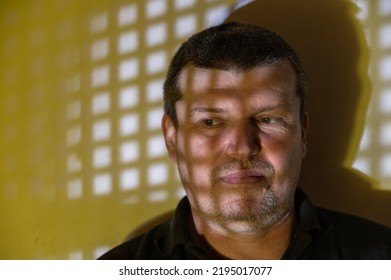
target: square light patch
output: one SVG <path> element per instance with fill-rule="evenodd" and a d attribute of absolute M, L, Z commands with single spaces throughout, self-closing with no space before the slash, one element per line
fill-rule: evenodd
<path fill-rule="evenodd" d="M 148 27 L 146 31 L 146 45 L 150 47 L 153 46 L 160 44 L 166 41 L 167 35 L 167 27 L 165 23 L 160 23 Z"/>
<path fill-rule="evenodd" d="M 147 121 L 147 126 L 149 130 L 154 130 L 159 129 L 160 131 L 161 126 L 161 122 L 163 115 L 163 109 L 161 108 L 157 108 L 149 111 L 148 110 Z"/>
<path fill-rule="evenodd" d="M 180 10 L 181 10 L 192 7 L 195 4 L 196 0 L 175 0 L 175 9 Z"/>
<path fill-rule="evenodd" d="M 133 79 L 137 77 L 139 72 L 139 67 L 138 60 L 136 59 L 127 59 L 129 60 L 125 60 L 119 64 L 119 80 L 121 81 L 125 81 Z"/>
<path fill-rule="evenodd" d="M 378 11 L 380 15 L 387 15 L 391 14 L 391 1 L 387 0 L 379 0 L 378 3 Z"/>
<path fill-rule="evenodd" d="M 110 77 L 109 67 L 107 66 L 103 66 L 93 69 L 91 79 L 91 85 L 93 88 L 103 86 L 109 83 Z"/>
<path fill-rule="evenodd" d="M 367 19 L 368 17 L 369 12 L 368 5 L 368 0 L 353 0 L 352 2 L 357 5 L 358 9 L 357 13 L 356 11 L 356 16 L 359 20 L 363 21 Z"/>
<path fill-rule="evenodd" d="M 181 38 L 187 36 L 189 36 L 195 32 L 197 27 L 197 19 L 195 15 L 186 15 L 188 16 L 183 16 L 178 18 L 175 23 L 175 35 L 177 38 Z"/>
<path fill-rule="evenodd" d="M 384 177 L 391 177 L 391 154 L 384 154 L 381 158 L 380 163 L 381 171 L 381 175 Z"/>
<path fill-rule="evenodd" d="M 138 188 L 140 184 L 140 174 L 139 169 L 134 168 L 132 169 L 126 169 L 121 172 L 120 178 L 120 182 L 121 190 L 126 191 L 134 190 Z"/>
<path fill-rule="evenodd" d="M 166 155 L 166 148 L 164 138 L 163 136 L 156 136 L 148 139 L 148 157 L 153 158 L 154 158 Z"/>
<path fill-rule="evenodd" d="M 103 92 L 98 94 L 97 94 L 93 97 L 92 104 L 92 112 L 95 116 L 96 115 L 109 112 L 110 108 L 110 96 L 108 92 Z"/>
<path fill-rule="evenodd" d="M 370 174 L 370 164 L 368 159 L 364 158 L 358 158 L 354 161 L 353 166 L 353 168 L 362 172 L 365 174 L 371 175 Z"/>
<path fill-rule="evenodd" d="M 384 80 L 391 80 L 391 56 L 386 56 L 382 58 L 380 62 L 380 77 Z"/>
<path fill-rule="evenodd" d="M 128 5 L 121 7 L 118 13 L 118 25 L 120 26 L 124 26 L 135 23 L 138 17 L 137 4 L 132 4 Z"/>
<path fill-rule="evenodd" d="M 139 150 L 139 143 L 135 141 L 129 141 L 131 142 L 126 142 L 121 145 L 120 148 L 120 159 L 122 163 L 127 163 L 132 162 L 138 160 L 140 151 Z"/>
<path fill-rule="evenodd" d="M 150 166 L 149 167 L 147 171 L 148 178 L 147 179 L 149 185 L 152 186 L 160 185 L 166 183 L 168 178 L 168 169 L 166 164 L 164 163 L 158 163 Z"/>
<path fill-rule="evenodd" d="M 96 141 L 108 140 L 110 138 L 111 134 L 111 124 L 109 120 L 104 120 L 100 121 L 96 121 L 93 125 L 93 140 Z"/>
<path fill-rule="evenodd" d="M 161 191 L 154 191 L 150 193 L 149 192 L 148 199 L 149 201 L 154 202 L 158 202 L 165 201 L 167 200 L 169 196 L 167 191 L 159 190 Z"/>
<path fill-rule="evenodd" d="M 101 196 L 106 195 L 111 193 L 112 189 L 112 182 L 111 175 L 108 173 L 102 173 L 104 174 L 99 174 L 95 176 L 94 175 L 93 184 L 93 194 L 96 196 Z"/>
<path fill-rule="evenodd" d="M 147 85 L 147 91 L 146 89 L 147 94 L 147 98 L 148 102 L 152 103 L 155 102 L 162 101 L 163 97 L 163 88 L 164 80 L 162 79 L 157 79 L 159 80 L 154 80 L 150 81 Z"/>
<path fill-rule="evenodd" d="M 78 126 L 68 129 L 67 134 L 67 146 L 74 146 L 81 142 L 82 135 L 82 131 L 80 126 Z"/>
<path fill-rule="evenodd" d="M 77 199 L 82 197 L 82 193 L 83 189 L 82 182 L 80 179 L 74 179 L 76 180 L 69 181 L 68 184 L 67 189 L 67 193 L 68 199 Z"/>
<path fill-rule="evenodd" d="M 226 19 L 229 14 L 229 9 L 225 6 L 218 6 L 213 8 L 212 8 L 207 11 L 204 16 L 205 20 L 204 25 L 205 27 L 209 27 L 220 23 L 224 21 L 224 19 Z"/>
<path fill-rule="evenodd" d="M 167 61 L 167 53 L 164 51 L 159 51 L 157 52 L 151 53 L 146 59 L 146 70 L 148 74 L 155 74 L 161 72 L 165 69 Z"/>
<path fill-rule="evenodd" d="M 102 32 L 106 30 L 108 25 L 108 17 L 106 13 L 105 13 L 93 17 L 91 21 L 91 32 L 93 33 L 97 33 Z"/>
<path fill-rule="evenodd" d="M 66 117 L 68 121 L 74 120 L 80 118 L 81 112 L 81 103 L 79 99 L 68 104 L 66 110 Z"/>
<path fill-rule="evenodd" d="M 139 130 L 139 115 L 137 114 L 129 114 L 122 117 L 121 116 L 120 123 L 120 134 L 123 136 L 127 136 L 132 135 L 138 132 Z"/>
<path fill-rule="evenodd" d="M 391 88 L 388 88 L 386 89 L 380 93 L 379 104 L 379 109 L 384 113 L 391 113 Z"/>
<path fill-rule="evenodd" d="M 93 155 L 93 164 L 94 168 L 101 168 L 108 167 L 111 163 L 111 150 L 109 146 L 105 146 L 103 147 L 99 147 L 94 150 Z"/>
<path fill-rule="evenodd" d="M 119 107 L 122 109 L 126 109 L 134 107 L 139 104 L 139 91 L 138 87 L 134 86 L 130 86 L 122 89 L 121 90 L 119 94 Z"/>
<path fill-rule="evenodd" d="M 386 49 L 391 47 L 391 23 L 384 25 L 379 28 L 379 44 L 381 48 Z"/>
<path fill-rule="evenodd" d="M 153 18 L 164 15 L 167 9 L 167 4 L 166 0 L 148 0 L 146 6 L 146 14 L 147 18 Z"/>
<path fill-rule="evenodd" d="M 384 122 L 380 127 L 380 144 L 385 146 L 389 146 L 391 143 L 391 122 Z"/>
<path fill-rule="evenodd" d="M 138 33 L 135 31 L 129 31 L 131 32 L 122 33 L 119 38 L 118 51 L 120 54 L 124 54 L 132 52 L 138 49 Z"/>
<path fill-rule="evenodd" d="M 109 52 L 109 46 L 108 39 L 105 38 L 97 41 L 92 44 L 91 51 L 91 60 L 95 61 L 101 59 L 106 58 Z"/>
<path fill-rule="evenodd" d="M 71 251 L 68 255 L 68 259 L 71 260 L 83 260 L 83 251 L 79 250 L 75 250 L 77 251 Z"/>
<path fill-rule="evenodd" d="M 102 247 L 97 247 L 94 251 L 94 259 L 97 259 L 109 250 L 112 248 L 105 246 L 100 246 Z"/>
<path fill-rule="evenodd" d="M 67 171 L 70 173 L 77 172 L 81 171 L 82 167 L 82 162 L 78 156 L 74 153 L 73 153 L 69 155 L 68 154 L 67 161 Z"/>

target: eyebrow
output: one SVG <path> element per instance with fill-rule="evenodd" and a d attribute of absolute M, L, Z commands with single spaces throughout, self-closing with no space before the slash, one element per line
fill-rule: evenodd
<path fill-rule="evenodd" d="M 199 113 L 214 113 L 218 114 L 225 113 L 229 111 L 224 108 L 210 107 L 195 107 L 190 110 L 190 115 L 193 115 Z M 290 107 L 289 103 L 281 103 L 281 104 L 266 106 L 259 108 L 260 109 L 256 111 L 256 114 L 259 114 L 272 111 L 279 110 L 284 110 Z"/>
<path fill-rule="evenodd" d="M 190 110 L 190 115 L 192 115 L 198 113 L 223 113 L 227 111 L 221 108 L 209 107 L 195 107 Z"/>
<path fill-rule="evenodd" d="M 277 110 L 286 109 L 290 107 L 289 103 L 283 103 L 275 105 L 274 105 L 262 107 L 258 112 L 257 110 L 258 114 L 261 113 Z"/>

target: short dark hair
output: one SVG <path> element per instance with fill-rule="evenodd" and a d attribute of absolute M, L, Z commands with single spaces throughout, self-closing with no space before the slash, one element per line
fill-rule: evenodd
<path fill-rule="evenodd" d="M 164 99 L 164 111 L 173 121 L 176 127 L 177 123 L 177 117 L 175 107 L 175 103 L 182 98 L 182 93 L 179 87 L 178 82 L 180 75 L 185 68 L 190 66 L 210 69 L 223 70 L 248 71 L 256 67 L 269 66 L 277 63 L 285 59 L 289 61 L 295 71 L 296 77 L 297 92 L 300 99 L 300 117 L 302 119 L 307 109 L 307 80 L 306 75 L 298 57 L 292 47 L 279 36 L 272 31 L 253 25 L 236 22 L 231 22 L 212 27 L 194 35 L 181 45 L 170 63 L 163 89 Z"/>

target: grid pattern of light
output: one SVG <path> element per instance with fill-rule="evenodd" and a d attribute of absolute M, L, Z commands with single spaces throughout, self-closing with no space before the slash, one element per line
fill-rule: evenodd
<path fill-rule="evenodd" d="M 368 43 L 371 51 L 370 72 L 370 76 L 372 87 L 370 107 L 367 114 L 365 130 L 361 140 L 360 149 L 353 166 L 366 174 L 379 180 L 381 188 L 391 190 L 391 85 L 391 1 L 385 0 L 378 0 L 374 1 L 366 0 L 356 0 L 356 2 L 361 9 L 360 18 L 366 27 Z"/>
<path fill-rule="evenodd" d="M 84 63 L 91 70 L 90 82 L 81 88 L 81 84 L 71 86 L 72 92 L 66 106 L 67 130 L 66 137 L 67 141 L 68 159 L 67 168 L 69 176 L 68 191 L 69 197 L 76 198 L 76 193 L 83 197 L 83 182 L 89 178 L 81 179 L 87 170 L 92 174 L 92 194 L 97 195 L 107 195 L 115 191 L 126 191 L 140 197 L 138 193 L 140 186 L 152 186 L 146 197 L 155 200 L 166 199 L 170 194 L 160 195 L 170 175 L 175 176 L 173 170 L 161 160 L 165 156 L 164 141 L 160 132 L 160 122 L 162 114 L 162 85 L 166 68 L 175 46 L 196 31 L 209 25 L 227 12 L 228 1 L 211 1 L 201 13 L 194 13 L 196 1 L 182 0 L 171 1 L 163 0 L 150 0 L 148 1 L 134 1 L 118 6 L 114 12 L 105 11 L 92 14 L 89 20 L 90 26 L 90 59 Z M 91 160 L 82 160 L 85 149 L 80 148 L 87 144 L 90 148 Z M 71 82 L 80 83 L 76 77 L 70 77 Z M 146 172 L 141 171 L 140 162 L 144 163 Z M 117 190 L 113 187 L 114 180 L 119 182 Z M 89 123 L 81 125 L 82 119 L 88 119 Z M 138 183 L 132 183 L 131 174 Z M 116 139 L 115 148 L 112 139 Z M 135 199 L 131 203 L 135 203 L 139 200 Z M 81 95 L 87 93 L 86 98 Z M 76 187 L 82 190 L 75 191 Z"/>
<path fill-rule="evenodd" d="M 172 207 L 183 194 L 175 167 L 168 161 L 160 128 L 162 112 L 162 86 L 168 61 L 179 44 L 195 32 L 220 21 L 234 0 L 99 0 L 95 1 L 59 0 L 53 1 L 35 0 L 20 4 L 15 1 L 5 1 L 0 9 L 1 27 L 1 89 L 0 101 L 1 201 L 0 231 L 4 244 L 0 244 L 3 252 L 10 253 L 17 247 L 32 254 L 14 257 L 88 259 L 95 258 L 114 245 L 112 236 L 105 238 L 100 232 L 104 228 L 116 235 L 116 243 L 125 237 L 127 225 L 137 224 L 139 220 L 147 218 L 143 211 Z M 384 189 L 391 187 L 391 0 L 355 0 L 364 8 L 361 17 L 368 29 L 372 60 L 371 75 L 374 88 L 365 131 L 354 167 L 380 180 Z M 106 208 L 119 204 L 117 212 Z M 139 212 L 121 213 L 130 209 L 138 209 Z M 116 227 L 122 220 L 123 225 L 120 232 Z M 1 254 L 1 259 L 14 256 Z"/>
<path fill-rule="evenodd" d="M 229 1 L 206 1 L 201 11 L 195 12 L 196 1 L 182 0 L 171 1 L 165 0 L 150 0 L 146 1 L 133 1 L 119 5 L 114 10 L 92 13 L 89 19 L 90 35 L 89 39 L 89 60 L 84 62 L 90 73 L 90 81 L 79 87 L 73 86 L 74 93 L 67 103 L 67 168 L 68 174 L 67 193 L 68 199 L 81 199 L 85 196 L 107 196 L 120 193 L 120 200 L 126 204 L 151 204 L 169 200 L 177 200 L 183 193 L 174 166 L 167 164 L 164 140 L 161 134 L 160 125 L 162 114 L 162 86 L 166 69 L 169 59 L 178 45 L 194 32 L 210 25 L 227 13 Z M 167 186 L 174 183 L 177 187 Z"/>
<path fill-rule="evenodd" d="M 62 234 L 62 247 L 69 248 L 67 253 L 62 249 L 47 255 L 41 251 L 39 241 L 33 249 L 32 258 L 95 258 L 114 245 L 112 239 L 105 241 L 83 242 L 87 245 L 65 244 L 64 240 L 85 240 L 83 232 L 80 236 L 69 228 L 79 226 L 85 231 L 117 226 L 115 209 L 100 209 L 119 203 L 118 211 L 137 209 L 156 209 L 155 213 L 174 206 L 183 193 L 175 167 L 166 156 L 164 141 L 160 131 L 162 112 L 162 86 L 168 62 L 178 45 L 195 32 L 213 24 L 225 16 L 233 0 L 198 1 L 192 0 L 135 0 L 95 1 L 93 6 L 89 1 L 63 0 L 52 1 L 34 0 L 25 5 L 16 3 L 5 3 L 1 11 L 2 59 L 4 63 L 1 74 L 4 89 L 1 98 L 1 112 L 2 182 L 3 190 L 1 194 L 10 205 L 24 200 L 27 209 L 15 219 L 23 220 L 29 211 L 35 215 L 29 216 L 31 226 L 43 224 L 51 228 L 46 239 Z M 125 214 L 134 218 L 133 227 L 149 216 L 138 211 Z M 108 211 L 108 216 L 95 223 L 82 220 L 94 218 L 93 211 L 101 216 Z M 45 240 L 38 227 L 29 235 L 37 240 Z M 59 216 L 63 219 L 56 230 L 52 225 Z M 127 232 L 121 232 L 119 240 L 123 239 Z M 13 230 L 24 231 L 18 224 Z M 127 221 L 129 231 L 133 221 Z M 41 216 L 48 215 L 44 223 Z M 80 217 L 73 216 L 80 210 Z"/>

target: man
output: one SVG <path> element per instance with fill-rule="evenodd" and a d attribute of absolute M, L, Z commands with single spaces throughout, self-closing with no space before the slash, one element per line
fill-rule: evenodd
<path fill-rule="evenodd" d="M 179 174 L 187 195 L 179 204 L 172 218 L 144 234 L 121 245 L 103 255 L 100 259 L 391 259 L 391 229 L 360 218 L 314 207 L 302 191 L 297 188 L 302 160 L 306 152 L 306 136 L 308 127 L 306 77 L 298 58 L 290 46 L 274 33 L 255 26 L 238 23 L 228 23 L 205 30 L 195 35 L 182 45 L 171 62 L 164 87 L 164 104 L 165 114 L 162 121 L 162 128 L 170 159 L 177 163 Z"/>

